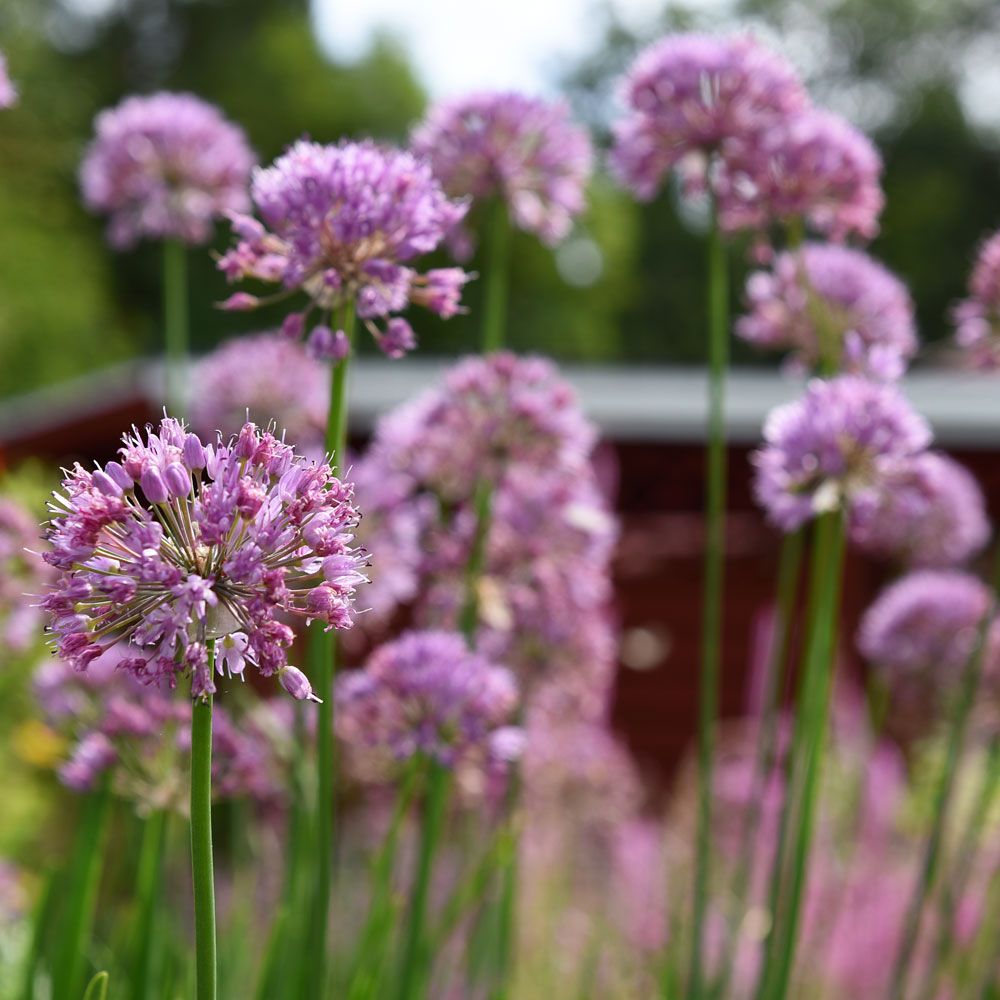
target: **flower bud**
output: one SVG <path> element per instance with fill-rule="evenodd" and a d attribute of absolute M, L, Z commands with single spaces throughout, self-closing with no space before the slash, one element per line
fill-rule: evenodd
<path fill-rule="evenodd" d="M 279 670 L 279 679 L 282 686 L 295 700 L 310 700 L 321 704 L 321 699 L 315 696 L 310 683 L 305 674 L 294 666 L 288 665 Z"/>
<path fill-rule="evenodd" d="M 95 487 L 103 494 L 110 497 L 115 496 L 121 496 L 123 492 L 122 487 L 110 476 L 105 472 L 101 470 L 96 470 L 92 475 L 92 481 Z"/>
<path fill-rule="evenodd" d="M 193 471 L 197 471 L 205 468 L 207 459 L 204 447 L 196 434 L 188 433 L 185 439 L 183 447 L 183 453 L 184 461 L 188 468 Z"/>
<path fill-rule="evenodd" d="M 105 473 L 111 477 L 123 490 L 130 490 L 134 485 L 134 480 L 120 463 L 113 461 L 107 463 L 104 468 Z"/>
<path fill-rule="evenodd" d="M 164 471 L 163 478 L 170 496 L 175 498 L 186 496 L 191 491 L 191 475 L 180 462 L 172 462 Z"/>
<path fill-rule="evenodd" d="M 168 490 L 158 469 L 151 466 L 142 472 L 140 479 L 140 485 L 148 501 L 153 504 L 161 504 L 166 502 L 168 497 Z"/>

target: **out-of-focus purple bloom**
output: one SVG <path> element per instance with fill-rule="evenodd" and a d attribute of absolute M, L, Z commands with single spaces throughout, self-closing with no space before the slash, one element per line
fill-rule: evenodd
<path fill-rule="evenodd" d="M 845 375 L 829 381 L 812 379 L 802 399 L 775 408 L 764 426 L 764 447 L 754 455 L 756 497 L 774 524 L 790 532 L 821 512 L 851 508 L 851 504 L 882 487 L 884 478 L 899 462 L 924 450 L 931 441 L 930 428 L 893 385 L 871 382 L 857 376 Z"/>
<path fill-rule="evenodd" d="M 75 791 L 88 791 L 104 771 L 111 770 L 113 790 L 144 811 L 165 808 L 180 811 L 186 807 L 185 759 L 190 750 L 191 702 L 174 699 L 167 684 L 144 685 L 128 671 L 129 648 L 122 646 L 112 648 L 82 673 L 63 661 L 53 660 L 42 663 L 35 675 L 34 691 L 47 721 L 70 746 L 69 757 L 59 769 L 60 780 Z M 213 794 L 217 799 L 248 798 L 260 806 L 276 805 L 285 795 L 278 735 L 269 717 L 277 715 L 277 699 L 258 703 L 235 718 L 225 705 L 216 705 L 213 715 Z"/>
<path fill-rule="evenodd" d="M 452 197 L 471 197 L 476 203 L 495 197 L 504 200 L 515 225 L 553 245 L 569 234 L 573 219 L 585 208 L 585 188 L 592 168 L 592 149 L 586 131 L 572 122 L 565 102 L 550 102 L 513 92 L 474 94 L 435 105 L 414 132 L 411 145 L 415 154 L 427 160 L 446 191 Z"/>
<path fill-rule="evenodd" d="M 720 223 L 728 231 L 751 229 L 762 231 L 775 224 L 803 224 L 837 242 L 853 235 L 869 240 L 876 235 L 884 198 L 880 183 L 882 160 L 870 140 L 840 116 L 821 109 L 810 108 L 774 123 L 760 134 L 735 142 L 724 157 L 716 188 L 719 199 Z"/>
<path fill-rule="evenodd" d="M 329 378 L 327 369 L 309 356 L 302 345 L 275 334 L 259 334 L 230 340 L 197 362 L 192 368 L 189 416 L 193 429 L 199 436 L 210 437 L 219 432 L 226 436 L 238 433 L 250 415 L 258 421 L 274 421 L 296 445 L 309 454 L 322 450 L 329 399 Z"/>
<path fill-rule="evenodd" d="M 27 649 L 39 637 L 43 618 L 41 610 L 36 606 L 38 594 L 53 575 L 51 569 L 36 552 L 42 546 L 39 528 L 27 511 L 12 499 L 0 497 L 0 641 L 6 649 L 17 652 Z"/>
<path fill-rule="evenodd" d="M 18 102 L 19 96 L 16 88 L 10 78 L 8 73 L 6 56 L 0 51 L 0 109 L 7 109 L 15 106 Z"/>
<path fill-rule="evenodd" d="M 790 350 L 795 366 L 812 371 L 824 360 L 836 371 L 852 372 L 890 381 L 899 377 L 918 348 L 913 303 L 905 286 L 893 274 L 863 252 L 835 245 L 807 244 L 799 251 L 780 253 L 769 271 L 754 272 L 745 286 L 748 312 L 736 322 L 736 334 L 759 347 Z"/>
<path fill-rule="evenodd" d="M 456 629 L 467 594 L 466 571 L 475 542 L 477 494 L 483 482 L 491 492 L 482 572 L 477 584 L 477 650 L 513 668 L 532 691 L 545 674 L 567 672 L 581 679 L 579 685 L 562 680 L 557 686 L 563 694 L 580 686 L 581 697 L 596 688 L 606 693 L 614 660 L 613 628 L 607 608 L 610 598 L 609 560 L 617 531 L 606 500 L 599 490 L 590 457 L 595 430 L 584 418 L 572 391 L 547 361 L 502 354 L 464 361 L 448 372 L 444 384 L 382 419 L 368 453 L 356 469 L 360 501 L 366 513 L 362 534 L 376 567 L 366 625 L 375 628 L 407 604 L 420 627 Z"/>
<path fill-rule="evenodd" d="M 215 690 L 207 662 L 206 642 L 240 632 L 248 638 L 243 658 L 268 677 L 284 669 L 294 633 L 279 615 L 324 621 L 328 629 L 352 625 L 354 591 L 363 580 L 364 556 L 351 544 L 358 517 L 351 485 L 336 479 L 329 465 L 297 457 L 292 448 L 249 422 L 229 441 L 220 436 L 206 447 L 173 418 L 164 418 L 155 432 L 126 434 L 115 471 L 133 483 L 123 489 L 107 469 L 88 472 L 78 465 L 63 480 L 65 494 L 54 494 L 46 536 L 52 548 L 44 556 L 61 574 L 42 602 L 51 617 L 50 631 L 59 654 L 80 671 L 115 643 L 128 645 L 124 668 L 138 678 L 175 682 L 177 674 L 190 673 L 195 697 Z"/>
<path fill-rule="evenodd" d="M 890 469 L 878 489 L 869 491 L 853 505 L 851 513 L 851 538 L 868 551 L 894 558 L 913 567 L 948 567 L 964 563 L 984 548 L 989 539 L 990 531 L 983 494 L 976 480 L 966 468 L 945 455 L 934 452 L 925 452 L 900 462 Z"/>
<path fill-rule="evenodd" d="M 219 266 L 231 281 L 249 278 L 305 293 L 310 304 L 291 324 L 301 332 L 314 323 L 331 328 L 332 314 L 350 302 L 378 342 L 385 336 L 376 324 L 415 303 L 445 316 L 455 313 L 457 305 L 442 298 L 432 272 L 422 276 L 413 266 L 417 258 L 435 249 L 464 216 L 468 205 L 448 199 L 427 164 L 408 153 L 367 142 L 324 145 L 300 140 L 268 168 L 254 170 L 250 195 L 263 223 L 244 214 L 231 217 L 237 245 L 220 259 Z"/>
<path fill-rule="evenodd" d="M 709 158 L 714 154 L 725 160 L 732 143 L 757 143 L 761 133 L 781 119 L 805 109 L 809 99 L 795 71 L 788 63 L 747 36 L 718 36 L 684 34 L 668 36 L 640 53 L 623 83 L 623 96 L 629 113 L 616 124 L 611 163 L 614 174 L 640 198 L 652 199 L 668 172 L 681 165 L 689 189 L 700 190 L 705 184 Z"/>
<path fill-rule="evenodd" d="M 982 243 L 969 282 L 969 296 L 956 305 L 953 316 L 956 329 L 956 340 L 973 367 L 985 370 L 1000 370 L 1000 231 Z"/>
<path fill-rule="evenodd" d="M 462 636 L 453 632 L 412 631 L 376 649 L 362 670 L 347 672 L 338 679 L 336 725 L 339 737 L 364 763 L 391 767 L 393 763 L 423 754 L 450 768 L 473 761 L 491 762 L 497 732 L 506 731 L 517 708 L 518 692 L 514 674 L 469 650 Z"/>
<path fill-rule="evenodd" d="M 988 587 L 977 577 L 958 570 L 920 570 L 909 574 L 887 587 L 867 611 L 860 625 L 857 642 L 859 650 L 883 673 L 896 697 L 911 702 L 925 692 L 935 692 L 952 687 L 975 650 L 979 632 L 992 607 L 992 596 Z M 1000 633 L 994 623 L 988 632 L 983 668 L 986 675 L 995 679 L 1000 662 Z"/>
<path fill-rule="evenodd" d="M 115 247 L 125 248 L 143 239 L 176 239 L 189 244 L 203 244 L 211 238 L 213 221 L 231 212 L 244 212 L 248 206 L 247 185 L 255 158 L 241 129 L 223 117 L 219 109 L 190 94 L 161 92 L 147 96 L 130 96 L 115 107 L 99 113 L 95 122 L 96 136 L 87 151 L 79 173 L 85 202 L 93 211 L 109 215 L 108 238 Z"/>

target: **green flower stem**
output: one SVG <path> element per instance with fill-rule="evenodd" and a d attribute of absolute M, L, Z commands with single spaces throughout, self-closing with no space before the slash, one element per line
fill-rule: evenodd
<path fill-rule="evenodd" d="M 505 344 L 507 304 L 509 284 L 511 227 L 506 204 L 502 198 L 498 198 L 489 206 L 488 221 L 487 273 L 484 304 L 484 319 L 482 337 L 482 350 L 485 355 L 500 350 Z"/>
<path fill-rule="evenodd" d="M 983 831 L 1000 785 L 1000 739 L 994 739 L 990 744 L 987 763 L 973 808 L 956 852 L 956 864 L 951 876 L 943 881 L 938 901 L 937 932 L 932 960 L 928 965 L 922 986 L 918 994 L 918 1000 L 932 1000 L 936 996 L 940 978 L 954 942 L 953 933 L 958 902 L 963 897 L 975 866 L 980 859 L 978 853 Z"/>
<path fill-rule="evenodd" d="M 180 241 L 168 240 L 163 243 L 163 296 L 166 379 L 166 400 L 168 408 L 175 416 L 183 414 L 186 403 L 186 365 L 189 349 L 189 314 L 186 249 Z"/>
<path fill-rule="evenodd" d="M 845 534 L 843 513 L 835 512 L 822 515 L 817 525 L 817 559 L 812 584 L 817 590 L 816 615 L 807 644 L 800 705 L 802 736 L 796 756 L 797 779 L 788 790 L 795 819 L 786 908 L 778 907 L 774 912 L 774 921 L 784 932 L 778 938 L 776 976 L 771 997 L 784 999 L 787 994 L 795 954 L 824 753 L 834 668 L 835 647 L 843 570 Z"/>
<path fill-rule="evenodd" d="M 989 613 L 985 616 L 978 630 L 975 647 L 965 667 L 950 721 L 945 759 L 934 795 L 933 821 L 924 849 L 921 865 L 907 911 L 901 943 L 895 959 L 888 996 L 895 1000 L 899 1000 L 906 995 L 907 982 L 919 934 L 925 902 L 934 888 L 953 792 L 954 781 L 962 751 L 969 719 L 981 676 L 988 629 L 994 613 L 996 603 L 994 598 Z M 1000 584 L 1000 550 L 998 550 L 993 585 L 995 594 Z"/>
<path fill-rule="evenodd" d="M 409 1000 L 426 994 L 427 937 L 425 928 L 433 868 L 446 816 L 450 787 L 450 771 L 434 759 L 428 763 L 427 785 L 416 874 L 410 897 L 410 904 L 404 941 L 397 996 L 399 1000 Z"/>
<path fill-rule="evenodd" d="M 135 1000 L 143 1000 L 155 993 L 152 983 L 156 939 L 156 924 L 161 902 L 161 892 L 163 868 L 167 836 L 167 810 L 157 809 L 144 819 L 136 882 L 137 907 L 131 992 Z"/>
<path fill-rule="evenodd" d="M 392 881 L 402 827 L 415 795 L 419 775 L 415 766 L 409 766 L 398 790 L 389 827 L 372 869 L 372 888 L 370 908 L 364 929 L 361 935 L 356 968 L 347 993 L 348 1000 L 364 1000 L 374 995 L 386 962 L 387 947 L 392 928 Z"/>
<path fill-rule="evenodd" d="M 313 687 L 321 702 L 317 711 L 317 765 L 315 907 L 309 951 L 305 957 L 311 970 L 312 997 L 322 1000 L 327 991 L 327 940 L 332 882 L 336 804 L 335 774 L 336 770 L 336 748 L 333 730 L 334 701 L 333 697 L 338 645 L 333 635 L 316 624 L 310 637 L 310 655 L 314 658 Z M 326 439 L 326 447 L 336 468 L 343 472 L 348 432 L 348 380 L 356 317 L 354 302 L 347 302 L 342 311 L 341 326 L 348 339 L 350 349 L 346 357 L 333 367 Z"/>
<path fill-rule="evenodd" d="M 726 946 L 721 971 L 712 991 L 713 995 L 721 1000 L 726 997 L 736 954 L 739 922 L 742 918 L 757 850 L 766 786 L 775 765 L 780 701 L 785 679 L 785 669 L 802 561 L 804 528 L 784 536 L 780 550 L 773 637 L 765 677 L 765 688 L 755 756 L 753 785 L 732 888 L 733 917 L 730 923 L 730 938 Z"/>
<path fill-rule="evenodd" d="M 103 846 L 111 810 L 110 774 L 106 773 L 95 791 L 90 794 L 86 803 L 74 851 L 67 890 L 67 905 L 54 967 L 52 997 L 56 1000 L 76 1000 L 82 993 L 87 952 L 89 948 L 103 863 Z"/>
<path fill-rule="evenodd" d="M 713 778 L 716 724 L 719 698 L 725 554 L 725 516 L 727 481 L 727 457 L 725 433 L 725 379 L 728 362 L 729 296 L 726 249 L 719 225 L 717 206 L 713 199 L 707 248 L 708 286 L 709 404 L 706 497 L 706 535 L 698 719 L 698 813 L 690 959 L 687 996 L 695 1000 L 703 995 L 702 949 L 710 876 Z"/>
<path fill-rule="evenodd" d="M 191 752 L 191 788 L 190 811 L 192 867 L 194 895 L 195 927 L 196 1000 L 216 1000 L 217 990 L 216 924 L 212 835 L 212 699 L 210 695 L 194 700 L 192 708 Z M 208 670 L 214 674 L 214 641 L 210 640 Z"/>
<path fill-rule="evenodd" d="M 33 914 L 31 936 L 22 971 L 20 999 L 25 1000 L 34 1000 L 36 995 L 35 980 L 37 969 L 44 949 L 46 934 L 52 924 L 58 893 L 58 884 L 60 880 L 60 871 L 54 867 L 46 875 L 44 885 Z"/>

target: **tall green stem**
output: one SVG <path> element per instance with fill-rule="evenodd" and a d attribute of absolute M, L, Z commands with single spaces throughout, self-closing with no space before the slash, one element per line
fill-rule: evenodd
<path fill-rule="evenodd" d="M 82 994 L 86 955 L 89 948 L 103 862 L 103 843 L 109 819 L 111 806 L 110 774 L 105 774 L 98 788 L 88 796 L 73 857 L 68 890 L 66 914 L 61 933 L 54 971 L 52 997 L 56 1000 L 74 1000 Z"/>
<path fill-rule="evenodd" d="M 428 768 L 428 776 L 417 868 L 410 898 L 410 906 L 405 934 L 397 1000 L 408 1000 L 426 994 L 426 930 L 428 902 L 434 864 L 447 810 L 448 795 L 450 787 L 450 771 L 435 760 L 430 760 Z"/>
<path fill-rule="evenodd" d="M 169 410 L 176 415 L 183 414 L 186 403 L 186 365 L 189 349 L 189 315 L 186 250 L 180 241 L 168 240 L 163 243 L 163 312 L 165 347 L 166 383 L 166 401 Z"/>
<path fill-rule="evenodd" d="M 719 698 L 725 551 L 725 521 L 727 466 L 725 431 L 725 379 L 728 360 L 729 297 L 726 249 L 718 221 L 717 206 L 713 200 L 708 241 L 708 303 L 709 393 L 705 554 L 701 650 L 701 668 L 699 680 L 698 773 L 698 814 L 690 966 L 688 981 L 688 997 L 699 998 L 703 990 L 702 945 L 710 876 L 713 778 L 716 722 Z"/>
<path fill-rule="evenodd" d="M 990 611 L 983 619 L 978 630 L 975 647 L 966 664 L 950 722 L 945 759 L 935 791 L 932 825 L 925 844 L 921 865 L 907 911 L 901 943 L 894 963 L 889 992 L 891 1000 L 900 1000 L 906 993 L 907 981 L 918 938 L 925 903 L 934 886 L 953 792 L 953 788 L 970 715 L 981 675 L 987 634 L 995 607 L 995 597 Z M 998 550 L 993 584 L 995 593 L 1000 583 L 1000 550 Z"/>
<path fill-rule="evenodd" d="M 767 997 L 784 998 L 787 994 L 796 947 L 816 809 L 832 687 L 836 637 L 842 578 L 845 535 L 842 512 L 822 514 L 817 525 L 817 556 L 811 584 L 816 592 L 816 612 L 808 641 L 798 709 L 797 728 L 801 724 L 801 739 L 792 743 L 795 766 L 794 779 L 787 791 L 789 802 L 786 814 L 793 819 L 790 867 L 788 872 L 787 895 L 780 896 L 773 912 L 775 924 L 772 937 L 775 976 Z M 784 871 L 779 867 L 774 876 L 784 881 Z"/>
<path fill-rule="evenodd" d="M 310 636 L 311 654 L 314 658 L 314 688 L 321 701 L 317 713 L 316 887 L 316 903 L 312 928 L 311 949 L 308 955 L 312 985 L 312 996 L 321 1000 L 327 989 L 327 939 L 332 881 L 336 800 L 335 788 L 336 748 L 333 734 L 334 682 L 336 672 L 337 646 L 335 638 L 317 625 Z M 325 448 L 333 455 L 333 466 L 343 472 L 348 433 L 348 376 L 355 329 L 355 307 L 352 300 L 343 307 L 340 324 L 350 343 L 348 354 L 333 368 Z"/>
<path fill-rule="evenodd" d="M 212 696 L 194 699 L 192 708 L 190 821 L 195 920 L 196 1000 L 215 1000 L 217 993 L 217 956 L 211 800 L 212 768 Z M 209 671 L 214 672 L 214 641 L 209 640 Z"/>
<path fill-rule="evenodd" d="M 766 788 L 775 766 L 780 701 L 785 677 L 785 667 L 801 567 L 804 530 L 800 530 L 784 536 L 780 551 L 773 636 L 766 669 L 765 686 L 754 765 L 754 776 L 747 817 L 744 825 L 733 887 L 733 918 L 730 924 L 730 939 L 727 944 L 720 975 L 713 988 L 713 995 L 721 999 L 726 996 L 738 945 L 738 926 L 743 913 L 756 854 Z"/>
<path fill-rule="evenodd" d="M 510 246 L 511 228 L 506 203 L 498 197 L 489 208 L 487 240 L 487 271 L 485 292 L 482 349 L 483 353 L 490 353 L 501 349 L 506 341 L 506 322 L 510 261 Z"/>
<path fill-rule="evenodd" d="M 151 983 L 156 939 L 156 923 L 160 905 L 160 896 L 167 827 L 167 811 L 159 808 L 144 819 L 136 883 L 137 911 L 136 915 L 134 963 L 131 986 L 134 1000 L 143 1000 L 155 992 Z"/>

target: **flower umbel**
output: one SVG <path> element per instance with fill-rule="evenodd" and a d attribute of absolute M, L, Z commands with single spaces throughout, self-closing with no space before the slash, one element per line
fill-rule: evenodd
<path fill-rule="evenodd" d="M 758 271 L 749 277 L 746 288 L 748 312 L 736 322 L 736 334 L 757 346 L 791 350 L 793 363 L 811 371 L 824 360 L 837 371 L 848 371 L 888 380 L 898 378 L 917 349 L 913 302 L 904 284 L 879 263 L 862 252 L 837 245 L 808 244 L 800 250 L 778 254 L 770 271 Z"/>
<path fill-rule="evenodd" d="M 121 666 L 141 679 L 174 681 L 179 673 L 190 673 L 195 697 L 213 692 L 215 682 L 208 668 L 207 640 L 223 639 L 221 665 L 240 675 L 248 663 L 266 677 L 285 670 L 294 632 L 278 615 L 323 621 L 328 629 L 352 626 L 354 590 L 364 579 L 364 555 L 351 544 L 359 515 L 353 504 L 353 487 L 336 478 L 328 464 L 298 457 L 291 447 L 248 422 L 236 437 L 206 445 L 169 416 L 143 437 L 137 431 L 125 436 L 120 460 L 88 472 L 78 465 L 63 479 L 64 494 L 54 494 L 46 536 L 52 548 L 44 557 L 62 573 L 42 603 L 52 617 L 51 631 L 58 654 L 81 671 L 113 643 L 126 642 L 129 654 Z M 291 693 L 304 698 L 312 693 L 299 686 Z"/>
<path fill-rule="evenodd" d="M 516 226 L 537 236 L 552 245 L 564 239 L 585 204 L 585 187 L 592 167 L 592 150 L 586 131 L 572 122 L 565 102 L 550 102 L 513 92 L 475 94 L 435 105 L 412 135 L 412 148 L 417 155 L 427 160 L 449 196 L 470 197 L 476 202 L 495 197 L 503 199 Z"/>
<path fill-rule="evenodd" d="M 969 283 L 969 297 L 958 303 L 954 310 L 954 320 L 956 328 L 956 340 L 973 367 L 986 370 L 1000 369 L 1000 232 L 993 235 L 982 244 Z"/>
<path fill-rule="evenodd" d="M 2 52 L 0 52 L 0 109 L 5 109 L 13 107 L 17 104 L 19 95 L 16 88 L 8 75 L 6 58 Z"/>
<path fill-rule="evenodd" d="M 773 522 L 784 530 L 791 532 L 822 511 L 847 509 L 870 491 L 878 490 L 898 463 L 924 450 L 931 441 L 930 428 L 891 384 L 872 383 L 858 376 L 844 375 L 830 381 L 811 380 L 803 398 L 773 410 L 764 427 L 765 447 L 754 455 L 757 498 Z"/>
<path fill-rule="evenodd" d="M 246 187 L 255 158 L 241 129 L 223 117 L 219 109 L 190 94 L 162 92 L 147 96 L 133 96 L 96 116 L 96 135 L 81 165 L 80 180 L 85 201 L 93 211 L 109 215 L 108 238 L 118 248 L 128 247 L 142 239 L 176 239 L 189 244 L 203 244 L 211 238 L 213 221 L 232 211 L 244 211 L 248 204 Z"/>
<path fill-rule="evenodd" d="M 398 317 L 384 330 L 375 325 L 415 302 L 446 318 L 457 311 L 460 291 L 469 276 L 459 269 L 447 268 L 420 273 L 410 265 L 417 258 L 435 249 L 466 213 L 466 204 L 448 199 L 428 166 L 407 152 L 381 147 L 371 142 L 323 145 L 303 140 L 295 143 L 268 168 L 254 170 L 250 194 L 262 221 L 246 215 L 232 216 L 237 243 L 218 263 L 231 282 L 247 278 L 281 286 L 288 293 L 302 290 L 310 301 L 306 311 L 288 316 L 283 331 L 297 337 L 315 324 L 333 331 L 332 314 L 350 302 L 384 351 L 392 356 L 412 346 L 413 336 L 406 321 Z M 225 308 L 240 310 L 255 308 L 262 300 L 241 291 L 224 303 Z"/>

